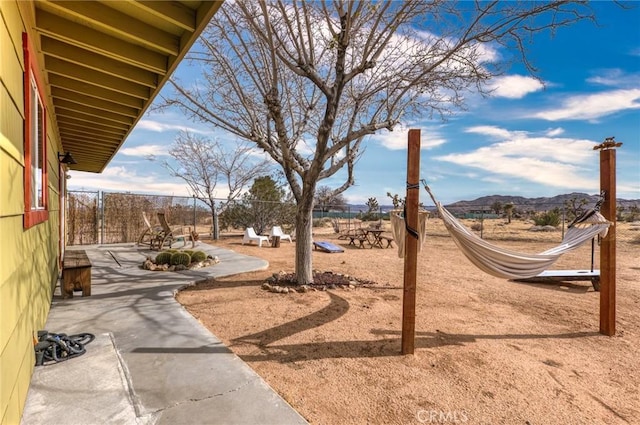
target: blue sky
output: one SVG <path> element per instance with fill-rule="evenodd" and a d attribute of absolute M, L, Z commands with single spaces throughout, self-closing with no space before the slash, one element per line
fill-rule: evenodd
<path fill-rule="evenodd" d="M 594 2 L 598 25 L 586 21 L 561 30 L 554 37 L 544 34 L 537 36 L 529 58 L 538 69 L 542 83 L 528 76 L 523 67 L 517 66 L 493 82 L 494 92 L 490 98 L 469 97 L 467 110 L 452 117 L 446 122 L 426 120 L 404 124 L 402 128 L 372 136 L 365 144 L 367 148 L 355 168 L 356 185 L 343 193 L 349 203 L 364 203 L 370 197 L 376 197 L 381 205 L 390 204 L 386 192 L 405 194 L 407 132 L 410 127 L 422 129 L 421 177 L 427 180 L 438 198 L 445 203 L 496 194 L 532 197 L 548 197 L 571 192 L 599 193 L 599 155 L 592 147 L 612 135 L 624 145 L 617 152 L 617 196 L 626 199 L 640 199 L 640 3 L 627 3 L 633 10 L 622 10 L 611 2 Z M 187 129 L 217 139 L 224 143 L 237 143 L 235 137 L 213 131 L 209 128 L 190 122 L 178 112 L 147 113 L 140 121 L 116 156 L 102 174 L 70 171 L 69 190 L 98 190 L 179 195 L 190 195 L 188 188 L 180 179 L 170 177 L 160 163 L 147 161 L 146 156 L 152 154 L 163 160 L 180 129 Z M 183 81 L 194 74 L 184 62 L 176 71 Z M 333 187 L 342 183 L 343 176 L 337 175 L 318 184 Z M 224 184 L 219 184 L 221 198 L 225 197 Z M 426 194 L 421 190 L 421 200 L 428 205 Z"/>

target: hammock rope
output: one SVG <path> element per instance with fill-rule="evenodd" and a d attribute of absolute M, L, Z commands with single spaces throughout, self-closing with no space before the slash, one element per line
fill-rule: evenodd
<path fill-rule="evenodd" d="M 423 185 L 433 201 L 447 229 L 458 247 L 472 263 L 485 272 L 496 277 L 511 279 L 522 279 L 536 276 L 556 262 L 562 254 L 573 250 L 598 235 L 605 237 L 610 223 L 595 209 L 589 211 L 571 223 L 560 245 L 537 254 L 522 253 L 490 244 L 478 236 L 458 221 L 434 196 L 424 180 Z"/>
<path fill-rule="evenodd" d="M 401 210 L 392 210 L 390 213 L 390 219 L 392 227 L 392 234 L 396 242 L 397 240 L 398 257 L 403 259 L 405 245 L 404 241 L 407 234 L 407 227 Z M 414 230 L 416 234 L 415 236 L 418 240 L 418 251 L 421 250 L 425 238 L 426 224 L 428 213 L 427 211 L 418 211 L 418 231 Z"/>
<path fill-rule="evenodd" d="M 412 228 L 405 220 L 405 229 L 407 233 L 415 239 L 420 239 L 420 236 L 417 230 Z M 406 188 L 407 190 L 414 189 L 419 190 L 420 186 L 420 182 L 413 184 L 412 184 L 407 181 L 406 184 Z M 407 216 L 406 209 L 406 204 L 405 202 L 403 216 L 405 217 Z M 421 245 L 422 240 L 419 244 Z"/>

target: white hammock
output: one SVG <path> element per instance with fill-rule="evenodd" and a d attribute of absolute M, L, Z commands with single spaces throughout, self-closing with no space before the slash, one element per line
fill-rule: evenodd
<path fill-rule="evenodd" d="M 395 210 L 390 211 L 390 217 L 393 237 L 397 244 L 399 258 L 404 258 L 404 254 L 406 229 L 404 218 L 401 214 L 403 211 Z M 418 216 L 418 233 L 419 237 L 418 248 L 420 252 L 425 238 L 426 223 L 429 212 L 427 211 L 419 211 Z"/>
<path fill-rule="evenodd" d="M 593 211 L 577 223 L 575 222 L 570 225 L 560 245 L 538 254 L 532 254 L 522 253 L 492 245 L 479 237 L 462 224 L 434 198 L 426 184 L 425 188 L 432 198 L 448 231 L 456 244 L 469 260 L 479 268 L 487 273 L 500 278 L 519 279 L 534 277 L 548 268 L 564 253 L 575 249 L 585 242 L 590 240 L 600 233 L 602 237 L 606 236 L 610 223 L 598 211 Z"/>

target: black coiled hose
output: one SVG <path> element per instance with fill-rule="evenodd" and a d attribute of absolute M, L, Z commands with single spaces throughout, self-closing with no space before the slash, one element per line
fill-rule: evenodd
<path fill-rule="evenodd" d="M 38 331 L 38 341 L 35 345 L 36 366 L 41 366 L 53 362 L 59 362 L 68 360 L 71 358 L 79 356 L 86 352 L 85 345 L 91 342 L 95 339 L 95 335 L 88 333 L 82 333 L 69 336 L 63 333 L 59 334 L 54 333 L 50 333 L 46 331 Z"/>

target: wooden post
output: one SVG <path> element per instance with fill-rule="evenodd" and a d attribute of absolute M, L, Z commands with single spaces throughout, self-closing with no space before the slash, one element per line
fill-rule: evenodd
<path fill-rule="evenodd" d="M 402 339 L 401 344 L 402 354 L 413 354 L 415 347 L 415 316 L 417 260 L 418 239 L 407 233 L 405 239 L 403 306 L 402 323 Z M 408 135 L 407 178 L 407 184 L 405 210 L 405 226 L 418 230 L 419 181 L 420 161 L 420 129 L 410 129 Z"/>
<path fill-rule="evenodd" d="M 600 210 L 603 216 L 612 223 L 605 238 L 601 240 L 600 255 L 600 334 L 611 336 L 615 335 L 616 305 L 616 189 L 616 148 L 623 144 L 615 142 L 611 136 L 605 139 L 604 143 L 595 147 L 594 150 L 600 150 L 600 183 L 601 191 L 604 191 L 604 200 Z"/>

